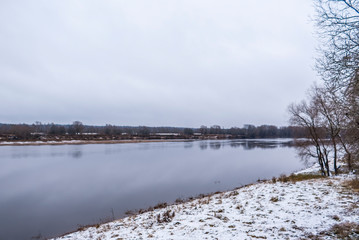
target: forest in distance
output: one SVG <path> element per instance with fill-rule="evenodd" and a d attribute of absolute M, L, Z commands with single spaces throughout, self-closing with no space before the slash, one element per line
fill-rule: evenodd
<path fill-rule="evenodd" d="M 209 139 L 214 138 L 218 139 L 239 138 L 243 139 L 247 138 L 251 139 L 256 138 L 304 138 L 308 135 L 307 131 L 304 127 L 296 126 L 289 126 L 279 127 L 272 125 L 265 125 L 257 126 L 246 124 L 241 128 L 237 127 L 223 128 L 218 125 L 214 125 L 209 127 L 203 125 L 198 128 L 166 127 L 130 126 L 117 126 L 108 124 L 104 126 L 98 126 L 84 125 L 81 121 L 76 121 L 71 124 L 65 125 L 51 123 L 49 124 L 42 124 L 40 121 L 33 124 L 0 124 L 0 141 L 46 140 L 70 140 L 74 139 L 79 140 L 110 140 L 143 139 Z"/>

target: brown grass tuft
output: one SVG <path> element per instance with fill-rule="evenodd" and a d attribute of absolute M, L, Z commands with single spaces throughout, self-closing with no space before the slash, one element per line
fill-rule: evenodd
<path fill-rule="evenodd" d="M 359 192 L 359 178 L 357 177 L 355 178 L 344 182 L 344 186 L 347 187 L 348 187 L 355 191 L 355 192 Z"/>
<path fill-rule="evenodd" d="M 346 223 L 337 224 L 333 225 L 330 229 L 329 232 L 333 233 L 337 239 L 358 239 L 359 237 L 359 225 L 358 223 L 350 222 L 344 222 Z"/>
<path fill-rule="evenodd" d="M 152 208 L 156 209 L 159 209 L 167 207 L 167 203 L 163 202 L 164 203 L 159 203 L 155 206 Z"/>

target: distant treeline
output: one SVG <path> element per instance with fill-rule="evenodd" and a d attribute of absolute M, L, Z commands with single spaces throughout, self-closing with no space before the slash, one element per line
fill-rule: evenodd
<path fill-rule="evenodd" d="M 203 126 L 196 128 L 167 127 L 127 126 L 117 126 L 108 124 L 104 126 L 98 126 L 84 125 L 81 121 L 76 121 L 71 124 L 65 125 L 51 123 L 45 124 L 38 122 L 31 124 L 0 124 L 0 140 L 27 140 L 66 139 L 122 139 L 145 138 L 151 139 L 192 138 L 301 138 L 307 136 L 305 128 L 292 126 L 280 127 L 269 125 L 253 126 L 255 125 L 245 125 L 241 128 L 237 127 L 227 128 L 222 128 L 218 125 L 214 125 L 209 127 Z"/>

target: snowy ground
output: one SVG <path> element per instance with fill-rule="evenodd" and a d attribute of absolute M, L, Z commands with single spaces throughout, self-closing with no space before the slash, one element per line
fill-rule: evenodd
<path fill-rule="evenodd" d="M 60 144 L 73 144 L 85 142 L 87 141 L 77 140 L 63 140 L 61 141 L 2 141 L 0 142 L 0 146 L 3 145 L 43 145 Z"/>
<path fill-rule="evenodd" d="M 332 235 L 324 234 L 332 225 L 348 222 L 359 223 L 359 195 L 349 188 L 345 186 L 345 182 L 354 178 L 354 175 L 341 175 L 341 176 L 295 182 L 275 182 L 269 181 L 255 184 L 232 191 L 221 193 L 184 203 L 179 204 L 114 221 L 109 223 L 88 228 L 56 239 L 76 239 L 80 240 L 91 239 L 218 239 L 307 239 L 310 234 L 320 234 L 323 239 L 337 239 Z"/>

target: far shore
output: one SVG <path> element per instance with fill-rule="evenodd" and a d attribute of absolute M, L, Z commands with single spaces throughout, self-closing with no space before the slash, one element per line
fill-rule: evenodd
<path fill-rule="evenodd" d="M 27 146 L 48 145 L 74 145 L 95 144 L 114 144 L 135 143 L 139 143 L 160 142 L 185 142 L 194 141 L 194 139 L 128 139 L 126 140 L 73 140 L 51 141 L 6 141 L 0 142 L 0 146 Z"/>
<path fill-rule="evenodd" d="M 242 138 L 234 138 L 212 137 L 207 137 L 205 138 L 174 138 L 152 139 L 140 139 L 142 138 L 136 139 L 116 139 L 112 140 L 106 139 L 74 139 L 52 140 L 54 139 L 48 140 L 26 140 L 22 141 L 16 140 L 12 140 L 0 141 L 0 146 L 28 146 L 51 145 L 74 145 L 97 144 L 115 144 L 136 143 L 140 143 L 163 142 L 189 142 L 205 140 L 221 140 L 232 139 L 230 140 L 239 139 L 244 139 Z M 279 137 L 275 139 L 280 139 Z M 253 140 L 258 138 L 254 138 Z"/>

